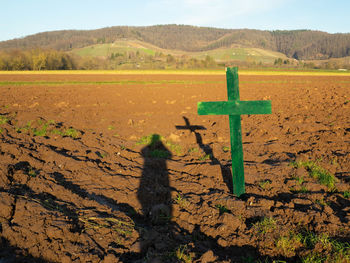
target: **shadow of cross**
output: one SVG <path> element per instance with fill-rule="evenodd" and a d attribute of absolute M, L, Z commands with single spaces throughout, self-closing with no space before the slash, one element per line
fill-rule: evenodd
<path fill-rule="evenodd" d="M 271 101 L 240 101 L 239 90 L 238 67 L 231 68 L 227 68 L 226 73 L 227 87 L 228 101 L 202 102 L 198 102 L 198 115 L 229 115 L 230 137 L 231 147 L 232 169 L 233 194 L 239 196 L 245 192 L 243 156 L 242 140 L 241 123 L 241 119 L 240 115 L 245 114 L 271 114 Z"/>
<path fill-rule="evenodd" d="M 214 158 L 212 149 L 207 145 L 203 144 L 203 141 L 201 135 L 196 131 L 199 130 L 206 130 L 206 128 L 202 126 L 198 125 L 190 125 L 190 122 L 188 118 L 184 116 L 183 115 L 183 120 L 184 118 L 186 124 L 185 126 L 177 125 L 175 127 L 180 130 L 189 130 L 190 132 L 195 134 L 196 140 L 197 143 L 204 152 L 210 157 L 213 164 L 219 164 L 219 161 L 215 158 Z"/>
<path fill-rule="evenodd" d="M 183 130 L 188 130 L 191 132 L 189 133 L 194 133 L 196 138 L 196 142 L 206 155 L 210 157 L 211 163 L 213 165 L 219 165 L 221 170 L 221 174 L 223 178 L 223 180 L 226 184 L 229 190 L 230 188 L 231 190 L 232 182 L 231 180 L 232 176 L 230 169 L 227 169 L 226 165 L 221 164 L 221 162 L 215 157 L 213 153 L 213 149 L 210 146 L 210 144 L 204 144 L 201 135 L 198 131 L 199 130 L 206 130 L 206 128 L 202 126 L 198 125 L 190 125 L 190 121 L 187 117 L 183 116 L 183 118 L 185 121 L 186 125 L 182 126 L 183 125 L 175 125 L 176 129 Z"/>
<path fill-rule="evenodd" d="M 182 126 L 183 125 L 179 125 L 175 126 L 177 130 L 178 129 L 185 130 L 189 130 L 190 132 L 194 132 L 194 133 L 198 130 L 206 130 L 206 128 L 202 126 L 198 125 L 190 125 L 189 119 L 187 117 L 183 116 L 183 118 L 185 122 L 186 125 Z"/>

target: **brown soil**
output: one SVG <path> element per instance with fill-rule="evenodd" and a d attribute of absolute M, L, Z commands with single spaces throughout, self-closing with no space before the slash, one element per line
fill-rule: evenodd
<path fill-rule="evenodd" d="M 271 261 L 275 258 L 293 263 L 316 251 L 326 255 L 333 252 L 317 245 L 309 247 L 300 240 L 296 241 L 293 249 L 285 249 L 278 241 L 292 233 L 304 233 L 325 234 L 338 242 L 349 242 L 350 201 L 348 197 L 350 172 L 350 77 L 272 76 L 240 76 L 241 100 L 257 100 L 268 99 L 272 101 L 273 114 L 242 116 L 243 142 L 246 186 L 246 194 L 238 198 L 231 194 L 231 181 L 228 116 L 197 116 L 196 102 L 227 100 L 225 76 L 179 75 L 0 75 L 0 81 L 67 81 L 64 85 L 56 84 L 2 85 L 0 101 L 0 262 L 178 262 L 238 262 Z M 323 185 L 309 175 L 307 169 L 292 167 L 291 161 L 315 161 L 338 179 L 333 189 Z M 142 145 L 139 138 L 153 134 L 161 134 L 162 140 L 152 144 L 146 141 Z M 270 219 L 270 227 L 262 228 L 263 219 Z M 72 83 L 82 81 L 81 85 Z"/>

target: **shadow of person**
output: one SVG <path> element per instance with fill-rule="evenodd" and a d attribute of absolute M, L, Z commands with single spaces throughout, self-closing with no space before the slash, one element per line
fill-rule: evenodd
<path fill-rule="evenodd" d="M 144 159 L 144 163 L 140 183 L 137 194 L 137 197 L 141 205 L 142 215 L 150 232 L 156 226 L 168 225 L 169 222 L 172 216 L 172 209 L 171 188 L 169 184 L 169 176 L 166 161 L 172 157 L 171 153 L 163 144 L 159 135 L 154 133 L 151 138 L 151 142 L 140 151 Z M 141 251 L 144 253 L 147 248 L 150 244 L 152 238 L 144 236 L 141 245 Z"/>

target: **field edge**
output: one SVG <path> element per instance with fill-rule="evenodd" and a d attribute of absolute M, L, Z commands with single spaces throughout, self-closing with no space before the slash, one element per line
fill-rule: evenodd
<path fill-rule="evenodd" d="M 162 75 L 224 75 L 226 70 L 222 69 L 223 70 L 52 70 L 30 71 L 0 71 L 0 75 L 17 75 L 21 74 L 36 75 L 44 74 L 53 75 L 57 74 L 58 75 L 72 74 L 79 75 L 87 75 L 91 74 L 100 75 Z M 350 72 L 330 71 L 313 71 L 275 70 L 254 70 L 240 69 L 239 72 L 240 75 L 273 75 L 278 76 L 278 75 L 301 76 L 350 76 Z"/>

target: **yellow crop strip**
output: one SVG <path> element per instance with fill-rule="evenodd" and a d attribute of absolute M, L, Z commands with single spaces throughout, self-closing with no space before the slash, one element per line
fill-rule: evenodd
<path fill-rule="evenodd" d="M 67 74 L 78 75 L 223 75 L 225 74 L 224 70 L 65 70 L 59 71 L 53 70 L 47 71 L 43 70 L 41 71 L 0 71 L 0 75 L 7 75 L 5 74 L 12 75 L 22 74 L 35 75 L 42 75 L 46 74 L 53 75 L 63 75 Z"/>
<path fill-rule="evenodd" d="M 334 71 L 263 71 L 265 70 L 260 71 L 244 70 L 239 71 L 239 75 L 257 75 L 257 76 L 261 75 L 272 76 L 346 76 L 350 77 L 350 72 Z"/>
<path fill-rule="evenodd" d="M 42 75 L 46 74 L 51 75 L 66 75 L 64 74 L 73 75 L 225 75 L 225 69 L 219 69 L 217 70 L 67 70 L 55 71 L 57 70 L 49 71 L 0 71 L 0 75 L 27 75 Z M 275 70 L 277 71 L 267 70 L 250 70 L 242 69 L 239 71 L 239 75 L 250 75 L 283 76 L 350 76 L 350 71 L 299 71 L 293 70 L 287 71 L 283 71 Z"/>

